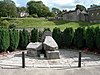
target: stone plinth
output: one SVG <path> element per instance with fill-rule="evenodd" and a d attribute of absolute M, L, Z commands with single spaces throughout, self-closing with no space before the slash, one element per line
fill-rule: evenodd
<path fill-rule="evenodd" d="M 42 43 L 38 42 L 32 43 L 31 41 L 26 48 L 28 50 L 27 53 L 28 56 L 32 56 L 35 57 L 39 55 L 38 52 L 39 54 L 39 50 L 42 50 Z"/>
<path fill-rule="evenodd" d="M 59 55 L 59 51 L 57 50 L 53 51 L 46 51 L 46 55 L 47 59 L 59 59 L 60 58 Z"/>
<path fill-rule="evenodd" d="M 50 36 L 46 36 L 44 43 L 43 41 L 44 50 L 53 51 L 53 50 L 57 50 L 58 48 L 58 46 L 54 39 Z"/>

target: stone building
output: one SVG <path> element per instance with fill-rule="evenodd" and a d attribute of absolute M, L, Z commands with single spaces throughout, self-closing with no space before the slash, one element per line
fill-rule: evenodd
<path fill-rule="evenodd" d="M 85 10 L 81 11 L 79 9 L 77 10 L 71 11 L 64 13 L 63 18 L 63 20 L 70 21 L 88 21 L 88 15 L 86 11 Z"/>
<path fill-rule="evenodd" d="M 100 6 L 95 5 L 91 5 L 90 9 L 89 7 L 88 10 L 89 18 L 89 22 L 94 23 L 100 23 Z"/>

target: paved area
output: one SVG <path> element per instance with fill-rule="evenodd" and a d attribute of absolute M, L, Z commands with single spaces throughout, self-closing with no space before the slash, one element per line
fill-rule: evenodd
<path fill-rule="evenodd" d="M 66 68 L 61 69 L 47 68 L 30 68 L 20 69 L 22 68 L 18 69 L 0 69 L 0 75 L 100 75 L 100 67 L 84 67 L 82 68 L 76 68 L 72 69 L 74 68 L 70 69 L 64 69 Z"/>
<path fill-rule="evenodd" d="M 26 65 L 26 68 L 67 68 L 65 69 L 76 68 L 78 65 L 78 51 L 69 49 L 70 50 L 66 50 L 62 49 L 58 51 L 60 51 L 60 59 L 55 59 L 49 60 L 45 59 L 41 59 L 37 57 L 35 58 L 27 56 L 25 56 L 25 59 L 26 63 L 25 61 Z M 6 55 L 8 56 L 4 58 L 0 58 L 0 67 L 3 68 L 21 68 L 22 63 L 22 59 L 21 55 L 22 51 L 17 51 L 12 53 L 8 55 Z M 99 66 L 100 64 L 100 56 L 94 54 L 90 54 L 82 53 L 82 67 L 97 66 Z M 25 53 L 28 51 L 24 51 Z"/>

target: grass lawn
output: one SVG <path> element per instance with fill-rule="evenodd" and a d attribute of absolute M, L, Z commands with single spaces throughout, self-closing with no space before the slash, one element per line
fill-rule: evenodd
<path fill-rule="evenodd" d="M 8 21 L 11 23 L 17 23 L 17 28 L 33 28 L 31 27 L 40 28 L 50 28 L 51 30 L 56 27 L 61 28 L 59 29 L 63 30 L 67 27 L 72 27 L 73 29 L 77 29 L 76 28 L 81 26 L 84 27 L 91 26 L 95 27 L 100 26 L 100 23 L 95 23 L 81 22 L 68 22 L 59 20 L 49 21 L 47 19 L 41 18 L 15 18 L 17 19 L 12 19 Z"/>

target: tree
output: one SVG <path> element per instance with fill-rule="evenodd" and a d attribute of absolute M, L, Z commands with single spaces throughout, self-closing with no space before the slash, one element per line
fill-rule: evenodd
<path fill-rule="evenodd" d="M 76 5 L 76 10 L 78 10 L 78 9 L 82 11 L 87 9 L 82 5 Z"/>
<path fill-rule="evenodd" d="M 60 13 L 61 12 L 60 9 L 56 8 L 52 8 L 52 12 L 56 14 Z"/>
<path fill-rule="evenodd" d="M 84 34 L 85 32 L 84 28 L 79 27 L 79 28 L 76 29 L 74 35 L 74 39 L 73 37 L 74 41 L 75 42 L 73 42 L 75 47 L 79 48 L 83 48 L 85 44 L 84 40 L 85 41 L 84 35 L 85 36 Z"/>
<path fill-rule="evenodd" d="M 44 5 L 42 1 L 29 1 L 27 4 L 27 8 L 30 15 L 35 14 L 39 15 L 37 16 L 40 17 L 45 17 L 49 15 L 46 15 L 50 12 L 48 7 Z"/>
<path fill-rule="evenodd" d="M 91 51 L 94 47 L 94 40 L 95 42 L 94 37 L 94 28 L 90 27 L 88 27 L 86 31 L 85 37 L 86 41 L 86 45 Z"/>
<path fill-rule="evenodd" d="M 73 29 L 71 28 L 66 28 L 63 32 L 64 39 L 63 37 L 64 41 L 65 48 L 66 47 L 70 47 L 72 43 L 73 35 Z"/>
<path fill-rule="evenodd" d="M 95 30 L 95 40 L 96 46 L 99 50 L 100 48 L 100 28 L 98 27 L 96 27 Z"/>
<path fill-rule="evenodd" d="M 60 28 L 54 28 L 53 31 L 52 35 L 54 39 L 57 43 L 60 49 L 62 46 L 62 31 L 61 33 Z"/>
<path fill-rule="evenodd" d="M 22 49 L 26 49 L 27 44 L 28 46 L 29 40 L 29 34 L 27 30 L 23 29 L 23 31 L 20 31 L 19 34 L 20 39 L 19 42 L 19 48 Z"/>
<path fill-rule="evenodd" d="M 0 12 L 0 16 L 3 17 L 16 17 L 17 15 L 17 10 L 16 6 L 14 2 L 10 0 L 2 0 L 4 1 L 0 1 L 0 9 L 1 7 Z"/>
<path fill-rule="evenodd" d="M 33 28 L 31 32 L 31 42 L 37 42 L 39 38 L 39 36 L 38 29 Z"/>
<path fill-rule="evenodd" d="M 9 30 L 10 38 L 10 43 L 9 50 L 11 51 L 15 51 L 13 50 L 17 49 L 19 42 L 19 34 L 18 30 L 12 29 L 14 30 Z"/>
<path fill-rule="evenodd" d="M 10 43 L 9 32 L 7 29 L 0 29 L 0 50 L 2 51 L 6 51 L 8 48 Z"/>

